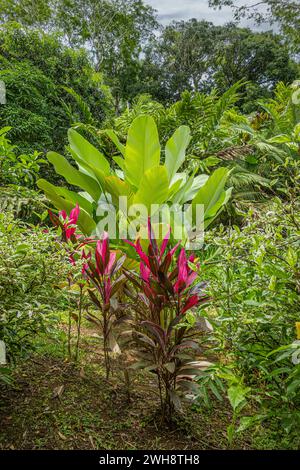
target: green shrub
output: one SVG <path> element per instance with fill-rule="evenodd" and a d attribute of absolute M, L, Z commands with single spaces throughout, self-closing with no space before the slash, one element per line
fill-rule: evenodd
<path fill-rule="evenodd" d="M 15 220 L 12 214 L 0 213 L 0 340 L 4 341 L 6 347 L 7 359 L 9 363 L 13 362 L 20 356 L 27 355 L 33 347 L 37 335 L 42 332 L 47 332 L 51 328 L 56 317 L 56 312 L 66 304 L 65 298 L 61 291 L 55 288 L 60 280 L 66 278 L 69 263 L 65 259 L 65 253 L 59 249 L 52 233 L 47 231 L 41 231 L 40 227 L 29 226 Z"/>
<path fill-rule="evenodd" d="M 214 348 L 222 356 L 222 363 L 230 366 L 233 374 L 244 379 L 245 384 L 252 389 L 251 398 L 258 415 L 243 421 L 242 429 L 265 419 L 271 419 L 288 432 L 297 430 L 300 418 L 299 408 L 300 402 L 300 364 L 292 362 L 292 356 L 299 350 L 295 325 L 300 318 L 299 302 L 300 286 L 299 280 L 300 268 L 300 212 L 299 200 L 292 197 L 287 204 L 277 199 L 265 206 L 260 213 L 255 210 L 250 211 L 242 229 L 237 227 L 227 228 L 221 227 L 208 234 L 209 242 L 206 247 L 207 278 L 209 279 L 213 303 L 210 320 L 214 326 Z M 220 377 L 228 377 L 221 372 Z"/>
<path fill-rule="evenodd" d="M 10 127 L 5 127 L 0 130 L 0 185 L 7 184 L 12 184 L 33 187 L 39 174 L 41 163 L 48 163 L 40 157 L 40 153 L 35 151 L 31 154 L 21 154 L 17 151 L 16 146 L 12 145 L 10 141 L 7 137 L 7 133 L 12 130 Z"/>

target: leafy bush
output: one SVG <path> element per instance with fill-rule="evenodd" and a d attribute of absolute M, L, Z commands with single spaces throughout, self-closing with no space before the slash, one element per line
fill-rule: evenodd
<path fill-rule="evenodd" d="M 27 355 L 34 346 L 35 336 L 42 332 L 46 332 L 53 327 L 53 321 L 56 317 L 56 311 L 65 306 L 65 301 L 60 290 L 55 288 L 59 280 L 66 277 L 69 267 L 64 261 L 65 254 L 62 250 L 58 250 L 52 232 L 42 232 L 40 227 L 29 226 L 16 220 L 10 213 L 0 213 L 0 339 L 5 343 L 8 363 L 14 362 L 17 357 Z"/>
<path fill-rule="evenodd" d="M 210 281 L 210 290 L 213 300 L 213 309 L 210 319 L 214 326 L 214 347 L 231 367 L 234 374 L 244 378 L 246 385 L 251 387 L 251 399 L 259 417 L 242 421 L 242 429 L 265 419 L 279 420 L 281 426 L 287 431 L 295 431 L 299 425 L 300 383 L 300 364 L 292 362 L 292 356 L 297 353 L 296 331 L 295 324 L 299 321 L 300 223 L 299 199 L 291 198 L 289 202 L 283 203 L 277 198 L 260 213 L 255 210 L 250 211 L 242 229 L 236 227 L 215 229 L 209 235 L 209 242 L 206 247 L 207 277 Z"/>
<path fill-rule="evenodd" d="M 12 184 L 33 187 L 40 171 L 40 165 L 47 162 L 40 157 L 40 153 L 35 151 L 33 154 L 16 154 L 17 150 L 15 145 L 12 145 L 10 141 L 7 137 L 7 133 L 12 129 L 8 127 L 5 127 L 0 130 L 0 185 L 7 184 Z"/>
<path fill-rule="evenodd" d="M 36 223 L 40 222 L 42 213 L 45 213 L 46 200 L 44 196 L 34 190 L 20 186 L 11 185 L 6 187 L 0 187 L 0 213 L 2 212 L 11 213 L 15 219 L 20 219 L 24 222 L 29 223 Z"/>

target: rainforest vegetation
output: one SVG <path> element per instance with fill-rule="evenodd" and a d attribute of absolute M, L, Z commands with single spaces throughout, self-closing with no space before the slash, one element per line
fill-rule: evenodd
<path fill-rule="evenodd" d="M 200 18 L 159 23 L 156 11 L 143 0 L 35 0 L 0 0 L 0 449 L 300 449 L 300 10 L 298 0 L 266 0 L 260 3 L 213 0 L 204 3 L 222 15 L 224 5 L 233 9 L 232 22 L 220 26 Z M 173 208 L 187 206 L 192 233 L 204 233 L 200 244 L 190 244 L 189 232 Z M 166 217 L 167 224 L 136 209 L 142 206 L 148 210 L 153 206 Z M 201 228 L 196 217 L 198 205 L 202 207 Z M 112 233 L 107 226 L 113 221 L 118 228 Z"/>

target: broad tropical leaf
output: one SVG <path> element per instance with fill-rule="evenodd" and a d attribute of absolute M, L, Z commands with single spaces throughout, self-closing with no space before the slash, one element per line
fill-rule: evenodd
<path fill-rule="evenodd" d="M 110 175 L 110 166 L 104 155 L 77 132 L 71 128 L 68 132 L 68 137 L 71 149 L 85 162 L 93 167 L 100 169 L 105 175 Z"/>
<path fill-rule="evenodd" d="M 167 170 L 166 170 L 165 166 L 158 166 L 149 169 L 145 172 L 142 178 L 140 186 L 137 192 L 134 197 L 133 202 L 135 204 L 144 204 L 150 212 L 151 204 L 163 204 L 167 200 L 169 191 Z"/>
<path fill-rule="evenodd" d="M 38 187 L 43 190 L 47 193 L 53 193 L 63 197 L 66 200 L 73 203 L 73 206 L 78 203 L 80 207 L 84 209 L 88 214 L 92 215 L 93 209 L 91 202 L 89 201 L 78 193 L 69 190 L 62 187 L 58 187 L 53 185 L 44 179 L 37 180 Z M 58 208 L 61 209 L 63 208 Z"/>
<path fill-rule="evenodd" d="M 64 157 L 57 153 L 53 152 L 49 152 L 47 155 L 48 160 L 52 163 L 55 168 L 56 172 L 60 175 L 64 177 L 67 182 L 72 185 L 77 186 L 83 189 L 91 195 L 95 201 L 99 201 L 98 200 L 101 194 L 101 189 L 98 183 L 94 179 L 89 176 L 82 173 L 73 167 Z"/>
<path fill-rule="evenodd" d="M 229 170 L 225 168 L 219 168 L 211 175 L 203 186 L 199 189 L 192 202 L 193 217 L 196 210 L 196 204 L 202 204 L 204 207 L 204 218 L 210 218 L 214 216 L 223 204 L 225 200 L 225 193 L 224 188 L 229 174 Z M 222 202 L 220 205 L 220 200 Z"/>
<path fill-rule="evenodd" d="M 151 168 L 159 166 L 160 160 L 160 146 L 158 132 L 154 119 L 149 116 L 140 116 L 134 120 L 129 129 L 126 146 L 125 161 L 125 175 L 127 180 L 136 187 L 140 187 L 140 182 L 145 172 Z"/>
<path fill-rule="evenodd" d="M 165 148 L 165 165 L 167 169 L 170 183 L 172 181 L 177 171 L 183 163 L 185 159 L 185 152 L 191 138 L 190 135 L 190 130 L 188 126 L 181 126 L 176 130 L 172 136 L 168 141 Z"/>
<path fill-rule="evenodd" d="M 115 132 L 111 129 L 106 129 L 105 132 L 115 145 L 119 151 L 124 157 L 125 155 L 125 147 L 119 140 Z"/>

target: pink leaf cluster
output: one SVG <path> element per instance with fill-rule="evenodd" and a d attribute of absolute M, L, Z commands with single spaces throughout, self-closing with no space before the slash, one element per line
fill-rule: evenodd
<path fill-rule="evenodd" d="M 139 239 L 134 243 L 127 240 L 127 243 L 134 248 L 140 260 L 140 278 L 142 282 L 138 283 L 143 293 L 141 297 L 150 308 L 153 313 L 159 315 L 162 310 L 166 308 L 175 308 L 178 315 L 182 315 L 192 308 L 209 299 L 194 283 L 198 276 L 196 270 L 200 267 L 194 263 L 195 259 L 195 254 L 187 257 L 186 250 L 182 248 L 176 262 L 175 255 L 180 243 L 168 250 L 168 246 L 170 241 L 171 230 L 170 228 L 159 247 L 155 238 L 149 218 L 148 223 L 148 233 L 149 243 L 147 253 L 144 252 Z M 194 264 L 193 269 L 189 265 Z"/>

